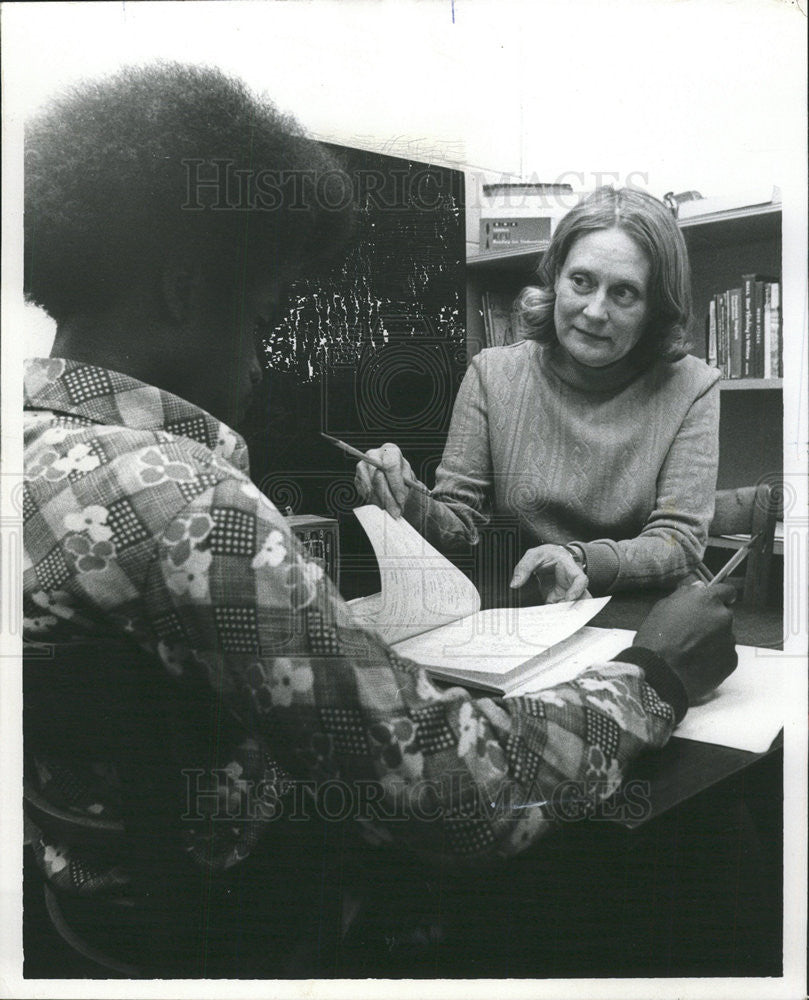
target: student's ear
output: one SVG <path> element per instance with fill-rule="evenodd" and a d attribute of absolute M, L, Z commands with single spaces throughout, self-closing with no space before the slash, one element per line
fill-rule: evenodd
<path fill-rule="evenodd" d="M 164 263 L 160 275 L 160 294 L 164 310 L 175 324 L 184 325 L 195 315 L 200 306 L 203 292 L 203 273 L 200 264 L 186 256 L 169 256 Z"/>

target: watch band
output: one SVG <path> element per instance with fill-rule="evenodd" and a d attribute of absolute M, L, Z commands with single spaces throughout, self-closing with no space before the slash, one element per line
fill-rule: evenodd
<path fill-rule="evenodd" d="M 568 543 L 563 546 L 564 549 L 569 552 L 578 566 L 580 566 L 585 575 L 587 575 L 587 564 L 586 553 L 582 547 L 575 543 Z"/>

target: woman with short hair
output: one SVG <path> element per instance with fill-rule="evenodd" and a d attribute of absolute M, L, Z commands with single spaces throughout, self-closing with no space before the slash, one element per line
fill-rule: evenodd
<path fill-rule="evenodd" d="M 362 493 L 397 516 L 400 512 L 437 546 L 448 549 L 473 541 L 493 514 L 512 514 L 535 541 L 516 566 L 511 586 L 521 587 L 536 573 L 542 598 L 550 602 L 575 599 L 585 592 L 607 593 L 640 587 L 673 585 L 688 576 L 703 554 L 713 508 L 718 462 L 719 372 L 687 353 L 687 330 L 691 313 L 689 264 L 686 247 L 676 222 L 661 202 L 639 190 L 599 188 L 561 219 L 538 270 L 538 287 L 523 289 L 516 304 L 530 332 L 523 342 L 481 351 L 472 361 L 456 400 L 450 431 L 431 498 L 403 483 L 413 472 L 394 444 L 368 453 L 386 464 L 386 472 L 358 463 L 356 481 Z"/>

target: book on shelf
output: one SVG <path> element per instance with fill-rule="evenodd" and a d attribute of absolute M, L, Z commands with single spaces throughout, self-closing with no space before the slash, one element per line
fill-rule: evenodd
<path fill-rule="evenodd" d="M 525 334 L 526 328 L 515 306 L 515 297 L 508 293 L 492 291 L 484 291 L 482 297 L 486 347 L 505 346 L 521 339 Z"/>
<path fill-rule="evenodd" d="M 717 319 L 717 366 L 725 379 L 729 377 L 728 359 L 729 347 L 727 320 L 727 301 L 724 293 L 720 293 L 714 296 Z"/>
<path fill-rule="evenodd" d="M 709 364 L 715 365 L 725 379 L 758 379 L 782 377 L 780 303 L 780 282 L 767 276 L 752 273 L 743 275 L 741 286 L 717 293 L 710 299 L 706 324 L 706 358 Z"/>
<path fill-rule="evenodd" d="M 765 285 L 777 280 L 767 276 L 756 274 L 746 274 L 742 276 L 743 288 L 743 327 L 745 339 L 744 348 L 745 364 L 743 368 L 743 376 L 753 378 L 765 378 L 764 320 L 764 311 Z"/>
<path fill-rule="evenodd" d="M 742 299 L 742 288 L 733 288 L 726 291 L 727 299 L 728 325 L 729 337 L 729 362 L 728 369 L 730 378 L 742 378 L 743 364 Z"/>
<path fill-rule="evenodd" d="M 380 569 L 381 593 L 348 602 L 355 622 L 378 633 L 398 653 L 423 665 L 435 679 L 505 696 L 528 685 L 534 690 L 557 683 L 559 671 L 569 669 L 574 658 L 586 667 L 588 649 L 603 637 L 601 630 L 584 628 L 610 598 L 587 598 L 572 602 L 534 607 L 481 609 L 481 598 L 474 584 L 403 519 L 395 519 L 377 506 L 369 505 L 354 510 L 373 547 Z"/>
<path fill-rule="evenodd" d="M 717 331 L 717 318 L 716 301 L 714 297 L 709 303 L 709 309 L 707 329 L 706 352 L 707 363 L 713 367 L 719 367 L 718 354 Z"/>
<path fill-rule="evenodd" d="M 764 282 L 763 324 L 764 354 L 764 378 L 770 378 L 783 377 L 781 322 L 780 295 L 780 282 Z"/>

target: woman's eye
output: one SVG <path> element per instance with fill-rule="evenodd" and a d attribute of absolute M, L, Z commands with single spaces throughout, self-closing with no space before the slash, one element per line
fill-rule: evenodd
<path fill-rule="evenodd" d="M 638 298 L 638 294 L 636 290 L 628 286 L 620 286 L 614 290 L 613 294 L 616 300 L 617 301 L 622 304 L 630 304 L 635 302 Z"/>
<path fill-rule="evenodd" d="M 589 285 L 589 281 L 585 275 L 577 274 L 572 274 L 569 279 L 574 288 L 581 290 L 586 289 Z"/>

